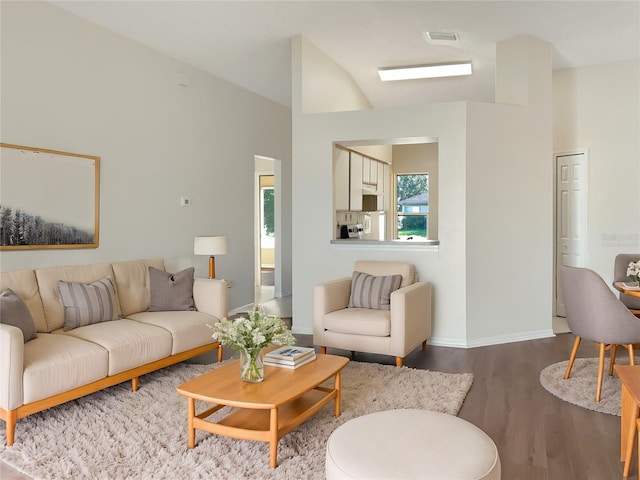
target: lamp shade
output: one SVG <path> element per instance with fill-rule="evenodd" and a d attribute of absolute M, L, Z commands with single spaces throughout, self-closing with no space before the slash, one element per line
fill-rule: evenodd
<path fill-rule="evenodd" d="M 194 238 L 194 255 L 223 255 L 227 253 L 227 240 L 226 236 L 199 236 Z"/>

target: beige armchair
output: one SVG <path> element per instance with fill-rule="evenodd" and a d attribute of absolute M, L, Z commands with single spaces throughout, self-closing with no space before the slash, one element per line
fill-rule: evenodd
<path fill-rule="evenodd" d="M 382 283 L 381 277 L 393 275 L 401 275 L 400 286 L 375 308 L 361 308 L 356 301 L 356 306 L 349 306 L 352 294 L 352 277 L 345 278 L 316 285 L 314 289 L 314 344 L 321 347 L 321 351 L 325 353 L 327 347 L 346 350 L 396 356 L 396 366 L 402 366 L 403 358 L 421 343 L 423 351 L 431 334 L 431 283 L 417 281 L 414 265 L 400 262 L 359 261 L 355 264 L 354 275 L 358 272 L 377 277 L 378 284 Z M 360 285 L 362 280 L 357 280 L 355 285 Z M 369 277 L 367 281 L 377 280 Z"/>

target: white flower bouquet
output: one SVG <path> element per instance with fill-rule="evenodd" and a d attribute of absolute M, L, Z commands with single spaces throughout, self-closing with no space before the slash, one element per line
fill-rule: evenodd
<path fill-rule="evenodd" d="M 225 319 L 213 324 L 207 324 L 212 331 L 212 338 L 233 349 L 241 352 L 241 379 L 251 382 L 259 382 L 263 380 L 264 373 L 261 350 L 269 344 L 284 345 L 294 345 L 296 340 L 289 328 L 285 325 L 281 318 L 273 315 L 269 315 L 257 306 L 253 311 L 247 313 L 247 317 L 241 317 L 233 320 Z"/>
<path fill-rule="evenodd" d="M 640 260 L 636 262 L 630 262 L 627 268 L 627 272 L 626 273 L 631 282 L 639 282 L 640 280 Z"/>

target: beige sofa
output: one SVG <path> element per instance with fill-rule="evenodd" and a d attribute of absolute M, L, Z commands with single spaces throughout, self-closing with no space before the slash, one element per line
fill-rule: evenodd
<path fill-rule="evenodd" d="M 15 326 L 0 323 L 0 416 L 6 423 L 6 445 L 13 445 L 17 420 L 31 414 L 131 379 L 133 391 L 137 390 L 139 376 L 217 348 L 219 362 L 222 355 L 221 345 L 213 340 L 207 324 L 227 316 L 227 284 L 222 280 L 197 278 L 193 280 L 193 298 L 195 309 L 191 311 L 148 311 L 150 304 L 149 266 L 165 272 L 164 260 L 158 259 L 0 272 L 0 291 L 10 288 L 26 304 L 37 329 L 37 337 L 25 343 L 22 330 Z M 95 323 L 65 331 L 65 311 L 59 296 L 58 281 L 89 284 L 110 275 L 118 299 L 114 303 L 120 314 L 115 320 Z"/>

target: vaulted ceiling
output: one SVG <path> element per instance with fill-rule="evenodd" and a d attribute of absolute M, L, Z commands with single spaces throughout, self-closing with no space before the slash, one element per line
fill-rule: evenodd
<path fill-rule="evenodd" d="M 640 1 L 267 1 L 54 1 L 50 3 L 120 34 L 287 106 L 291 106 L 291 37 L 303 35 L 350 73 L 375 108 L 419 103 L 467 100 L 493 101 L 494 93 L 495 47 L 497 42 L 521 35 L 532 36 L 553 44 L 553 69 L 571 68 L 640 58 Z M 378 67 L 450 62 L 457 60 L 472 60 L 474 74 L 467 77 L 381 83 L 377 74 Z M 439 45 L 428 43 L 422 34 L 427 31 L 453 32 L 459 35 L 458 45 Z"/>

